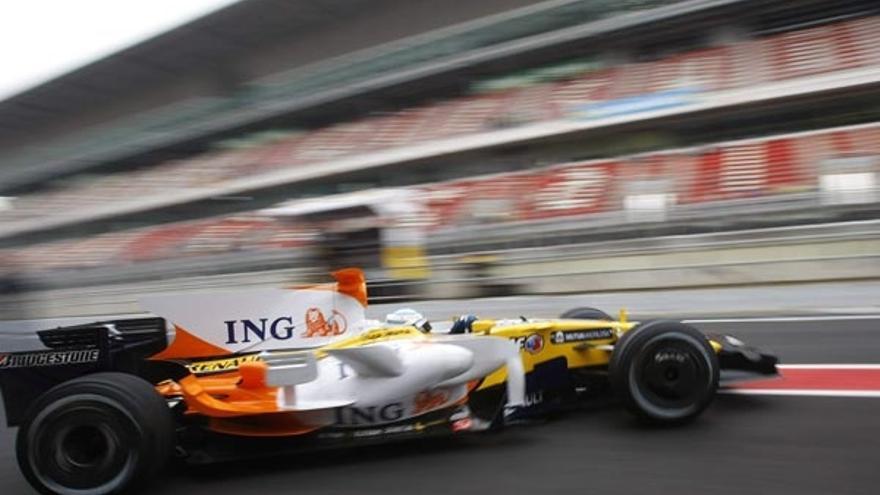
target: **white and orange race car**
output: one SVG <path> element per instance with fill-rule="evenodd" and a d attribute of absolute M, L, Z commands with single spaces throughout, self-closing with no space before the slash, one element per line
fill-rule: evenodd
<path fill-rule="evenodd" d="M 433 435 L 486 431 L 529 416 L 569 406 L 610 391 L 641 418 L 657 423 L 679 423 L 695 418 L 709 403 L 726 373 L 738 373 L 738 378 L 776 374 L 776 359 L 727 336 L 707 336 L 677 321 L 629 322 L 623 310 L 616 320 L 594 309 L 580 309 L 553 320 L 459 318 L 448 333 L 431 333 L 429 325 L 416 312 L 400 312 L 387 322 L 366 320 L 366 285 L 359 269 L 335 271 L 335 283 L 296 289 L 271 289 L 224 293 L 151 297 L 141 301 L 144 309 L 160 317 L 130 318 L 48 329 L 20 335 L 0 349 L 0 379 L 8 424 L 19 428 L 16 445 L 19 466 L 30 483 L 43 493 L 115 493 L 150 480 L 173 457 L 190 463 Z"/>

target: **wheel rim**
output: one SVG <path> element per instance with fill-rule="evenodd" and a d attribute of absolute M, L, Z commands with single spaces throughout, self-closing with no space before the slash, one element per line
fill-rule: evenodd
<path fill-rule="evenodd" d="M 109 399 L 99 396 L 85 400 L 80 396 L 60 400 L 42 411 L 32 424 L 36 426 L 30 433 L 30 450 L 28 459 L 35 477 L 44 485 L 57 493 L 80 494 L 106 493 L 123 484 L 133 473 L 137 460 L 137 443 L 140 438 L 139 432 L 130 416 Z"/>
<path fill-rule="evenodd" d="M 711 365 L 710 358 L 697 341 L 689 336 L 678 336 L 660 335 L 646 342 L 630 371 L 630 385 L 634 397 L 645 410 L 658 417 L 673 418 L 687 415 L 696 410 L 713 386 L 715 377 Z"/>
<path fill-rule="evenodd" d="M 75 427 L 70 428 L 60 434 L 57 443 L 59 447 L 56 451 L 57 463 L 64 466 L 69 470 L 78 469 L 98 469 L 110 462 L 118 449 L 118 437 L 104 425 L 82 424 Z"/>

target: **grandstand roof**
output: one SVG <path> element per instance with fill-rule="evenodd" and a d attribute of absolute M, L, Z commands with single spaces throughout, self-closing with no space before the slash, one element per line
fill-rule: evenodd
<path fill-rule="evenodd" d="M 82 98 L 89 102 L 130 92 L 135 88 L 167 80 L 197 67 L 217 66 L 248 53 L 269 41 L 287 36 L 292 32 L 308 30 L 328 21 L 344 17 L 359 10 L 368 0 L 247 0 L 230 5 L 211 14 L 195 20 L 15 95 L 0 102 L 0 130 L 51 120 L 56 114 L 70 111 L 82 103 Z"/>
<path fill-rule="evenodd" d="M 19 153 L 1 155 L 0 188 L 7 190 L 62 174 L 110 163 L 177 149 L 197 149 L 219 136 L 260 126 L 289 127 L 288 116 L 321 115 L 324 119 L 335 108 L 364 110 L 369 101 L 365 96 L 397 96 L 416 88 L 422 91 L 486 75 L 506 73 L 525 64 L 545 62 L 551 58 L 581 53 L 585 46 L 595 46 L 597 38 L 650 33 L 654 36 L 686 36 L 695 22 L 708 18 L 723 23 L 733 10 L 772 12 L 790 19 L 794 6 L 784 0 L 659 0 L 607 1 L 619 8 L 672 4 L 638 13 L 573 24 L 559 23 L 559 19 L 578 19 L 560 15 L 572 4 L 591 5 L 594 11 L 598 3 L 575 0 L 549 0 L 515 13 L 492 16 L 492 21 L 477 21 L 441 30 L 450 39 L 439 38 L 437 33 L 383 45 L 324 63 L 308 63 L 293 73 L 280 74 L 280 79 L 264 78 L 234 95 L 188 102 L 191 106 L 176 104 L 149 115 L 150 121 L 138 114 L 129 128 L 127 121 L 89 130 L 90 136 L 72 136 L 75 146 L 58 146 L 40 141 Z M 0 142 L 6 129 L 23 130 L 53 120 L 58 113 L 102 105 L 102 101 L 141 85 L 172 79 L 199 67 L 222 72 L 225 61 L 239 59 L 258 52 L 262 42 L 300 29 L 306 31 L 364 10 L 365 0 L 249 0 L 220 11 L 0 103 Z M 401 0 L 374 0 L 369 3 L 371 13 L 380 5 L 404 7 L 412 3 Z M 795 10 L 827 9 L 824 0 L 803 0 Z M 509 7 L 529 0 L 483 0 L 477 4 Z M 541 31 L 522 30 L 540 16 L 544 23 Z M 450 53 L 434 53 L 441 45 L 454 48 Z M 844 0 L 841 4 L 864 4 L 867 0 Z M 542 15 L 526 15 L 529 8 Z"/>
<path fill-rule="evenodd" d="M 6 147 L 0 181 L 7 188 L 161 149 L 294 112 L 301 112 L 355 95 L 425 79 L 495 58 L 489 52 L 472 61 L 461 61 L 458 55 L 534 33 L 534 13 L 545 13 L 538 24 L 541 30 L 560 28 L 590 16 L 607 15 L 617 9 L 675 3 L 679 0 L 635 0 L 618 3 L 608 0 L 606 4 L 572 0 L 487 0 L 436 9 L 430 1 L 371 0 L 369 9 L 364 9 L 365 0 L 249 0 L 233 5 L 6 100 L 0 102 L 0 149 Z M 401 45 L 380 47 L 384 52 L 373 54 L 392 64 L 386 75 L 368 66 L 365 74 L 360 66 L 335 84 L 337 67 L 324 67 L 333 80 L 333 87 L 296 77 L 285 85 L 282 96 L 271 94 L 276 81 L 230 97 L 237 85 L 259 75 L 236 73 L 235 61 L 257 55 L 274 40 L 305 32 L 350 16 L 378 11 L 382 7 L 386 13 L 400 12 L 413 34 L 504 11 L 483 21 L 468 22 L 465 31 L 456 27 L 431 36 L 452 36 L 466 44 L 450 53 L 434 54 L 425 49 L 450 43 L 424 43 L 402 53 Z M 230 83 L 226 92 L 191 94 L 176 100 L 152 101 L 152 107 L 170 114 L 167 103 L 193 103 L 186 117 L 195 124 L 183 127 L 173 115 L 160 115 L 165 121 L 169 116 L 177 128 L 166 136 L 141 142 L 135 128 L 123 135 L 127 122 L 108 122 L 114 136 L 96 122 L 80 122 L 67 128 L 62 140 L 33 139 L 44 127 L 54 125 L 63 118 L 119 107 L 117 117 L 125 117 L 126 97 L 188 76 L 200 70 L 213 72 Z M 743 0 L 690 0 L 695 11 L 710 5 L 735 3 Z M 402 70 L 400 63 L 418 52 L 419 71 Z M 324 69 L 313 75 L 310 61 L 300 60 L 299 66 L 309 65 L 308 74 L 323 80 L 329 76 Z M 84 130 L 98 135 L 98 145 L 80 135 Z M 353 33 L 354 49 L 371 45 L 357 40 L 360 33 Z M 163 123 L 156 126 L 166 132 L 172 127 Z M 432 61 L 455 58 L 441 65 Z M 537 5 L 524 9 L 513 8 L 533 3 Z M 331 55 L 318 53 L 314 61 Z M 432 20 L 410 19 L 411 14 Z M 488 32 L 490 40 L 480 39 Z M 191 102 L 193 96 L 204 97 Z"/>

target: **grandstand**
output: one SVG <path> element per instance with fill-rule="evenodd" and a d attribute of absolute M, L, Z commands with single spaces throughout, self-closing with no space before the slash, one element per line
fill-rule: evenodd
<path fill-rule="evenodd" d="M 417 25 L 386 31 L 397 39 L 369 39 L 376 45 L 355 51 L 341 46 L 317 60 L 291 59 L 293 67 L 271 75 L 254 68 L 222 96 L 201 93 L 147 112 L 123 111 L 82 133 L 69 133 L 36 118 L 28 124 L 43 132 L 40 144 L 12 146 L 14 132 L 0 136 L 0 194 L 16 198 L 0 214 L 0 245 L 19 267 L 73 284 L 86 280 L 132 279 L 135 265 L 155 267 L 137 272 L 144 279 L 179 272 L 183 263 L 199 267 L 200 273 L 356 263 L 368 267 L 378 278 L 415 279 L 429 277 L 432 257 L 521 249 L 672 233 L 694 233 L 877 218 L 880 163 L 880 8 L 870 1 L 818 2 L 719 0 L 606 2 L 563 0 L 535 3 L 499 0 L 434 19 L 451 25 Z M 281 8 L 274 2 L 254 0 L 236 5 L 130 50 L 145 54 L 218 28 L 231 41 L 260 31 L 259 13 Z M 401 2 L 385 2 L 371 13 L 355 3 L 312 1 L 341 16 L 312 19 L 315 40 L 365 18 L 398 26 L 391 13 Z M 123 53 L 0 104 L 0 125 L 28 100 L 114 67 L 137 53 Z M 239 60 L 267 46 L 241 44 L 233 54 Z M 236 35 L 222 30 L 234 17 L 248 20 Z M 216 48 L 198 47 L 207 61 Z M 286 22 L 304 22 L 296 11 Z"/>

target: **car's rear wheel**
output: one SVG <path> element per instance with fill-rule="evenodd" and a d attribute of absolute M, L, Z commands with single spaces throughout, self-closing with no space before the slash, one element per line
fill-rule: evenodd
<path fill-rule="evenodd" d="M 605 312 L 595 308 L 589 307 L 578 307 L 567 311 L 560 315 L 560 318 L 565 319 L 577 319 L 598 320 L 613 321 L 613 318 Z"/>
<path fill-rule="evenodd" d="M 34 404 L 27 419 L 19 428 L 16 445 L 18 463 L 24 475 L 34 488 L 44 494 L 105 494 L 140 488 L 158 473 L 170 456 L 174 445 L 174 423 L 166 402 L 149 383 L 135 376 L 119 373 L 96 373 L 65 382 L 49 390 Z"/>
<path fill-rule="evenodd" d="M 610 381 L 615 394 L 632 413 L 645 420 L 656 423 L 671 424 L 685 422 L 696 417 L 711 403 L 717 388 L 720 374 L 717 356 L 705 336 L 691 327 L 677 321 L 653 321 L 640 325 L 624 334 L 615 346 L 609 368 Z"/>

